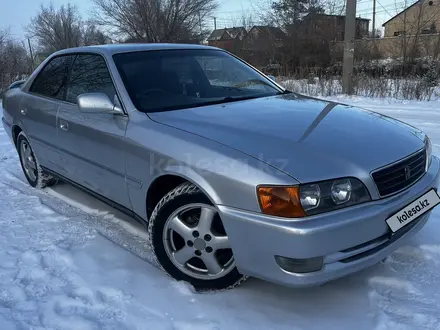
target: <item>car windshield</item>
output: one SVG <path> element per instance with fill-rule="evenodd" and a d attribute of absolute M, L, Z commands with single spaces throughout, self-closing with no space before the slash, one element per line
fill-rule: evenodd
<path fill-rule="evenodd" d="M 117 54 L 113 56 L 116 65 L 131 99 L 139 111 L 156 112 L 188 108 L 230 102 L 247 99 L 276 95 L 284 92 L 272 82 L 243 62 L 221 50 L 198 49 L 196 50 L 178 50 L 146 51 Z"/>

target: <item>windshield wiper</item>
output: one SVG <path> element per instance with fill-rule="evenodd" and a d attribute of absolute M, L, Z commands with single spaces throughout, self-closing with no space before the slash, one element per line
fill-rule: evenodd
<path fill-rule="evenodd" d="M 147 111 L 144 112 L 162 112 L 166 111 L 179 110 L 191 108 L 202 107 L 212 105 L 228 103 L 233 102 L 253 99 L 272 96 L 276 95 L 278 94 L 268 94 L 270 95 L 265 94 L 261 95 L 252 95 L 237 97 L 233 97 L 229 96 L 216 100 L 199 103 L 186 104 L 181 106 L 177 106 L 163 107 L 160 109 L 158 109 Z"/>
<path fill-rule="evenodd" d="M 267 96 L 268 95 L 253 95 L 251 96 L 247 95 L 249 96 L 244 96 L 234 97 L 228 96 L 221 99 L 207 102 L 205 102 L 201 105 L 213 105 L 217 104 L 228 103 L 233 102 L 246 100 L 259 98 Z"/>
<path fill-rule="evenodd" d="M 263 95 L 253 95 L 251 96 L 243 96 L 233 97 L 229 96 L 224 98 L 223 101 L 226 102 L 231 102 L 244 100 L 253 99 L 261 97 L 263 97 Z"/>

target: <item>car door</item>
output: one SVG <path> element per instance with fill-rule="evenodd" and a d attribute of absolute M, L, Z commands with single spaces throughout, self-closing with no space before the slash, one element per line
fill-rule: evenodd
<path fill-rule="evenodd" d="M 66 55 L 56 57 L 50 60 L 37 75 L 30 87 L 28 92 L 25 92 L 20 104 L 19 116 L 23 131 L 27 136 L 37 157 L 40 164 L 41 165 L 55 171 L 59 171 L 59 155 L 58 148 L 56 118 L 57 112 L 66 91 L 67 78 L 71 63 L 73 62 L 73 56 Z"/>
<path fill-rule="evenodd" d="M 77 96 L 86 93 L 104 93 L 112 100 L 117 100 L 117 93 L 105 60 L 100 54 L 78 54 L 73 62 L 68 82 L 65 102 L 60 105 L 57 117 L 57 124 L 58 138 L 60 142 L 60 154 L 62 159 L 63 175 L 75 182 L 127 208 L 131 208 L 128 196 L 125 180 L 125 163 L 124 140 L 128 119 L 127 115 L 116 115 L 105 113 L 81 113 L 77 105 Z"/>

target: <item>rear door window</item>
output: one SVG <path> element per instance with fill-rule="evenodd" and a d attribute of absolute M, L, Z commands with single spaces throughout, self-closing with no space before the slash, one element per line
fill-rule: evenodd
<path fill-rule="evenodd" d="M 103 57 L 99 55 L 89 54 L 79 54 L 74 61 L 70 75 L 67 91 L 66 101 L 73 103 L 77 103 L 77 96 L 86 93 L 104 93 L 113 101 L 116 91 L 113 83 L 106 63 Z"/>
<path fill-rule="evenodd" d="M 62 56 L 56 57 L 49 62 L 36 77 L 30 89 L 30 92 L 42 95 L 48 97 L 60 100 L 63 100 L 66 90 L 67 84 L 67 80 L 68 72 L 73 61 L 74 56 L 69 55 L 67 56 Z"/>

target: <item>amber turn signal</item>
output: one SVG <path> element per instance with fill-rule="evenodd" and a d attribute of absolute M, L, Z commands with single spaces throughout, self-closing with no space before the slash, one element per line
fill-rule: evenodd
<path fill-rule="evenodd" d="M 301 205 L 299 195 L 299 187 L 285 187 L 281 186 L 277 187 L 271 187 L 261 186 L 257 188 L 257 193 L 261 209 L 264 214 L 272 215 L 276 216 L 293 218 L 302 217 L 306 215 Z"/>

